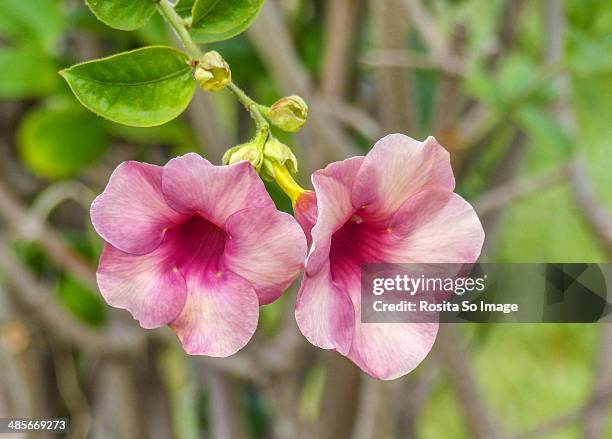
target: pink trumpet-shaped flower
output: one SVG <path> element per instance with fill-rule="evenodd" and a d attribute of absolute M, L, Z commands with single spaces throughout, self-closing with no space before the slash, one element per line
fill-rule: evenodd
<path fill-rule="evenodd" d="M 399 263 L 474 262 L 479 256 L 484 239 L 484 233 L 477 215 L 469 204 L 453 192 L 455 184 L 448 153 L 432 136 L 422 143 L 403 135 L 395 134 L 381 139 L 365 157 L 356 157 L 334 163 L 314 173 L 312 179 L 316 195 L 316 204 L 311 192 L 304 192 L 295 204 L 296 217 L 307 232 L 311 229 L 312 241 L 296 306 L 296 320 L 301 331 L 311 343 L 325 349 L 334 349 L 346 356 L 374 378 L 394 379 L 410 372 L 424 359 L 431 349 L 437 335 L 438 325 L 434 323 L 362 323 L 360 317 L 360 266 L 364 263 Z M 315 212 L 316 221 L 309 220 Z"/>
<path fill-rule="evenodd" d="M 196 154 L 192 153 L 172 160 L 162 167 L 133 161 L 122 163 L 114 172 L 105 190 L 92 204 L 91 215 L 93 226 L 106 242 L 96 274 L 101 293 L 110 305 L 128 310 L 145 329 L 168 325 L 176 332 L 187 353 L 224 357 L 237 352 L 250 340 L 257 326 L 259 306 L 275 301 L 295 278 L 303 266 L 306 249 L 304 234 L 292 216 L 277 211 L 255 170 L 248 162 L 242 162 L 229 166 L 215 166 Z"/>

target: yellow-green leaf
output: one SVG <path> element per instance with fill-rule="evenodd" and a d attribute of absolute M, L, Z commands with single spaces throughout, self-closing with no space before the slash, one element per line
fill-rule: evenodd
<path fill-rule="evenodd" d="M 0 72 L 0 98 L 5 99 L 19 99 L 43 96 L 48 94 L 53 91 L 58 83 L 58 78 L 56 74 L 56 67 L 53 61 L 44 53 L 39 49 L 24 47 L 17 48 L 8 47 L 4 48 L 0 48 Z"/>
<path fill-rule="evenodd" d="M 191 32 L 194 39 L 199 42 L 204 43 L 226 40 L 244 31 L 254 20 L 258 14 L 265 0 L 196 0 L 193 6 L 192 13 L 192 27 Z"/>
<path fill-rule="evenodd" d="M 115 122 L 127 125 L 144 127 L 161 125 L 179 116 L 186 108 L 192 98 L 196 84 L 191 75 L 191 69 L 188 64 L 188 57 L 183 53 L 170 47 L 160 46 L 151 46 L 76 65 L 60 72 L 70 86 L 75 95 L 84 106 L 97 114 Z"/>
<path fill-rule="evenodd" d="M 37 108 L 26 115 L 18 129 L 17 142 L 20 156 L 25 165 L 34 173 L 42 177 L 53 179 L 70 177 L 78 173 L 81 169 L 97 160 L 106 149 L 107 140 L 105 121 L 75 105 L 67 108 Z"/>
<path fill-rule="evenodd" d="M 86 0 L 86 4 L 97 18 L 109 26 L 121 30 L 134 30 L 143 26 L 151 17 L 155 12 L 155 1 L 151 0 Z"/>

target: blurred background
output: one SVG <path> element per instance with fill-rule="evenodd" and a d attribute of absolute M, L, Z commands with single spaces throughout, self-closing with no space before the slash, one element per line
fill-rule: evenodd
<path fill-rule="evenodd" d="M 112 30 L 96 20 L 81 0 L 0 0 L 0 417 L 70 417 L 72 438 L 183 439 L 214 438 L 611 438 L 612 430 L 612 324 L 450 325 L 443 327 L 431 355 L 412 374 L 390 383 L 372 380 L 339 355 L 311 347 L 296 328 L 293 316 L 295 285 L 277 302 L 263 308 L 259 327 L 253 341 L 236 356 L 222 360 L 186 356 L 169 329 L 142 331 L 126 312 L 107 307 L 97 291 L 94 274 L 102 244 L 90 225 L 88 206 L 120 162 L 130 159 L 162 164 L 172 157 L 193 150 L 218 163 L 225 149 L 249 139 L 252 129 L 249 117 L 227 91 L 213 95 L 198 93 L 185 115 L 161 127 L 142 129 L 119 126 L 97 117 L 79 105 L 56 71 L 71 64 L 151 44 L 177 44 L 159 16 L 134 33 Z M 310 104 L 310 118 L 303 132 L 295 136 L 275 133 L 296 150 L 301 166 L 298 178 L 308 188 L 310 172 L 349 155 L 364 154 L 384 133 L 401 132 L 421 140 L 431 133 L 451 152 L 459 193 L 476 206 L 488 236 L 481 260 L 500 262 L 610 262 L 612 247 L 612 0 L 268 0 L 255 24 L 241 36 L 213 46 L 230 62 L 235 82 L 260 102 L 270 104 L 283 95 L 300 94 Z M 290 204 L 274 186 L 269 188 L 280 209 L 290 211 Z"/>

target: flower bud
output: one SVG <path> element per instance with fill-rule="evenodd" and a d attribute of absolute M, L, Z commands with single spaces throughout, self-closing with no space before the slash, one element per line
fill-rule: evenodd
<path fill-rule="evenodd" d="M 281 166 L 285 166 L 290 173 L 296 173 L 298 169 L 297 159 L 289 147 L 273 137 L 270 137 L 267 141 L 264 147 L 264 158 L 261 176 L 272 181 L 275 177 L 274 164 Z"/>
<path fill-rule="evenodd" d="M 229 165 L 243 161 L 247 161 L 251 163 L 255 169 L 259 170 L 263 161 L 263 154 L 255 142 L 249 142 L 234 147 L 226 151 L 222 159 L 223 164 Z"/>
<path fill-rule="evenodd" d="M 198 62 L 193 74 L 195 79 L 200 83 L 201 88 L 205 91 L 215 92 L 222 89 L 231 82 L 231 71 L 229 66 L 219 53 L 215 51 L 209 51 L 203 55 L 201 59 Z"/>
<path fill-rule="evenodd" d="M 292 95 L 281 99 L 275 103 L 270 107 L 269 114 L 270 121 L 276 126 L 281 129 L 288 132 L 298 132 L 306 122 L 308 111 L 308 107 L 305 101 L 300 97 L 296 95 Z"/>

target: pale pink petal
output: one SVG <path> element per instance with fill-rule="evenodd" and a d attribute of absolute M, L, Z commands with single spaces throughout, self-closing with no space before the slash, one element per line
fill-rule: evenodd
<path fill-rule="evenodd" d="M 155 249 L 161 243 L 166 229 L 180 222 L 183 216 L 171 208 L 166 202 L 162 193 L 162 168 L 158 166 L 131 161 L 121 164 L 115 169 L 105 190 L 93 202 L 91 208 L 91 219 L 94 227 L 98 234 L 106 241 L 122 251 L 134 254 L 145 254 Z"/>
<path fill-rule="evenodd" d="M 359 265 L 354 264 L 347 261 L 341 262 L 332 261 L 336 264 L 332 269 L 333 277 L 337 286 L 345 291 L 351 299 L 354 308 L 355 322 L 350 350 L 347 357 L 357 364 L 363 371 L 376 378 L 388 380 L 397 378 L 408 373 L 418 366 L 428 354 L 434 344 L 438 328 L 438 323 L 361 323 L 361 274 Z"/>
<path fill-rule="evenodd" d="M 330 273 L 329 262 L 313 276 L 304 275 L 295 308 L 295 317 L 300 330 L 310 343 L 324 349 L 334 349 L 344 355 L 349 352 L 355 324 L 355 317 L 353 305 L 348 294 L 333 282 Z"/>
<path fill-rule="evenodd" d="M 109 305 L 128 310 L 143 328 L 154 328 L 168 324 L 178 316 L 184 306 L 187 295 L 187 287 L 183 277 L 167 258 L 167 252 L 163 245 L 149 254 L 139 256 L 125 253 L 106 243 L 102 254 L 97 272 L 97 282 L 103 297 Z"/>
<path fill-rule="evenodd" d="M 279 297 L 293 281 L 303 267 L 306 254 L 306 245 L 304 233 L 293 217 L 274 208 L 251 208 L 242 210 L 229 217 L 225 225 L 225 230 L 229 237 L 225 246 L 224 259 L 227 269 L 241 276 L 253 285 L 258 295 L 260 305 L 271 303 Z"/>
<path fill-rule="evenodd" d="M 297 199 L 293 207 L 295 219 L 296 219 L 302 228 L 306 236 L 308 247 L 312 241 L 311 231 L 317 220 L 318 211 L 317 210 L 317 200 L 315 192 L 311 191 L 304 191 Z"/>
<path fill-rule="evenodd" d="M 364 159 L 363 157 L 355 157 L 339 162 L 332 163 L 322 170 L 316 171 L 311 178 L 316 192 L 318 212 L 317 222 L 312 229 L 312 245 L 306 263 L 306 272 L 310 275 L 314 275 L 323 265 L 328 258 L 333 233 L 349 220 L 356 210 L 351 202 L 352 187 L 359 169 Z"/>
<path fill-rule="evenodd" d="M 453 191 L 455 183 L 448 152 L 432 137 L 427 138 L 424 142 L 419 142 L 407 136 L 399 134 L 393 134 L 385 137 L 376 143 L 364 160 L 355 181 L 353 189 L 353 204 L 358 207 L 363 207 L 362 215 L 372 220 L 387 218 L 392 214 L 411 196 L 425 189 L 432 188 L 437 188 Z"/>
<path fill-rule="evenodd" d="M 385 380 L 392 380 L 407 374 L 416 368 L 426 357 L 431 350 L 436 338 L 438 327 L 438 323 L 362 323 L 359 319 L 356 324 L 351 347 L 348 357 L 367 373 L 373 377 Z"/>
<path fill-rule="evenodd" d="M 168 203 L 178 211 L 186 213 L 198 212 L 203 216 L 221 228 L 228 217 L 241 209 L 252 207 L 274 207 L 273 203 L 256 171 L 249 162 L 241 162 L 227 166 L 215 166 L 194 152 L 172 159 L 164 167 L 162 180 L 163 192 Z"/>
<path fill-rule="evenodd" d="M 199 275 L 189 275 L 187 280 L 188 290 L 188 296 L 184 309 L 175 321 L 170 324 L 171 328 L 176 332 L 186 352 L 193 355 L 205 355 L 215 357 L 226 357 L 235 353 L 247 344 L 254 333 L 257 326 L 259 311 L 258 299 L 255 291 L 248 282 L 230 271 L 225 271 L 216 273 L 203 273 Z"/>
<path fill-rule="evenodd" d="M 386 244 L 383 246 L 388 262 L 442 263 L 447 262 L 468 263 L 476 261 L 480 254 L 485 235 L 479 219 L 471 205 L 455 193 L 438 190 L 423 191 L 406 201 L 394 216 L 390 219 Z"/>

